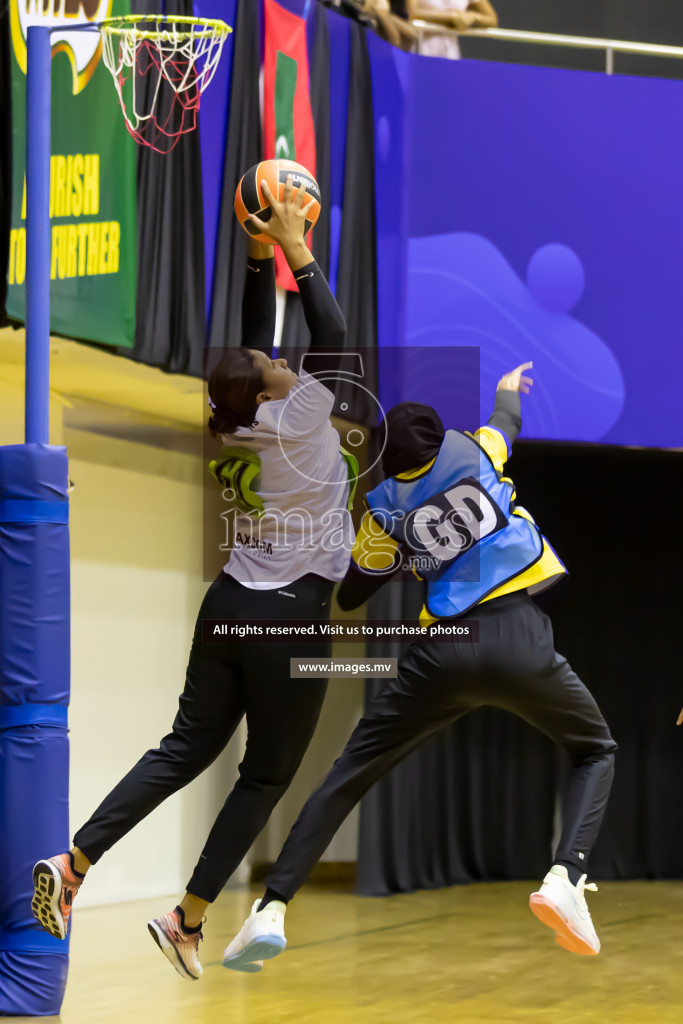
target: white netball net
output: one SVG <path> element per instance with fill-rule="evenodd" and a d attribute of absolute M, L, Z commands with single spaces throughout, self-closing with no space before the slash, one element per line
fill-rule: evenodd
<path fill-rule="evenodd" d="M 196 128 L 201 96 L 216 71 L 224 43 L 231 29 L 222 21 L 154 16 L 135 16 L 107 20 L 101 24 L 104 63 L 112 75 L 128 131 L 136 141 L 164 154 L 172 150 L 182 136 Z"/>

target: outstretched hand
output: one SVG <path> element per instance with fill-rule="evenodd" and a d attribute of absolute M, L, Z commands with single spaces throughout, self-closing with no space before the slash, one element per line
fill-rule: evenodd
<path fill-rule="evenodd" d="M 266 182 L 261 181 L 261 188 L 271 207 L 271 216 L 267 223 L 254 214 L 250 215 L 250 220 L 258 229 L 282 247 L 287 255 L 287 250 L 303 244 L 307 217 L 315 202 L 315 198 L 303 205 L 308 196 L 304 185 L 294 192 L 292 174 L 287 176 L 284 191 L 284 197 L 282 201 L 275 198 Z"/>
<path fill-rule="evenodd" d="M 502 377 L 497 386 L 497 390 L 507 390 L 521 392 L 527 394 L 529 393 L 529 389 L 533 384 L 533 379 L 523 375 L 524 371 L 532 368 L 534 362 L 528 362 L 521 365 Z"/>
<path fill-rule="evenodd" d="M 676 723 L 679 726 L 683 724 L 683 710 L 681 710 Z"/>

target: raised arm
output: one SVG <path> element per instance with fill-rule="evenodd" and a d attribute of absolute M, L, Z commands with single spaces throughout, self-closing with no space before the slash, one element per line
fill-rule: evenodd
<path fill-rule="evenodd" d="M 344 345 L 346 333 L 346 324 L 342 313 L 332 293 L 327 280 L 315 261 L 313 260 L 298 271 L 293 272 L 300 291 L 304 313 L 311 336 L 311 349 L 324 348 L 342 349 Z"/>
<path fill-rule="evenodd" d="M 493 413 L 485 426 L 476 431 L 474 437 L 487 453 L 498 471 L 502 472 L 503 466 L 510 454 L 512 445 L 519 434 L 522 424 L 521 413 L 520 392 L 529 393 L 529 389 L 534 381 L 523 373 L 532 367 L 532 361 L 519 366 L 501 378 L 497 387 Z"/>
<path fill-rule="evenodd" d="M 248 247 L 247 273 L 243 295 L 242 312 L 242 346 L 263 351 L 270 357 L 273 347 L 276 311 L 275 288 L 274 254 L 272 245 L 265 245 L 250 237 Z"/>
<path fill-rule="evenodd" d="M 266 182 L 262 182 L 262 190 L 271 204 L 271 219 L 266 224 L 253 215 L 251 221 L 280 245 L 299 287 L 306 321 L 311 335 L 311 348 L 339 348 L 343 347 L 346 330 L 344 318 L 324 276 L 305 243 L 304 234 L 306 216 L 312 203 L 305 203 L 307 197 L 304 187 L 294 192 L 291 176 L 287 177 L 282 203 L 274 198 Z"/>

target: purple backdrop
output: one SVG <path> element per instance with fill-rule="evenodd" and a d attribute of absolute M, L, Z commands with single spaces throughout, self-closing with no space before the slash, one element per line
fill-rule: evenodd
<path fill-rule="evenodd" d="M 519 362 L 534 359 L 535 395 L 525 400 L 524 437 L 650 446 L 683 447 L 683 421 L 678 412 L 678 394 L 683 373 L 683 352 L 680 345 L 683 207 L 676 199 L 683 161 L 683 136 L 676 128 L 683 105 L 683 82 L 466 61 L 454 62 L 403 54 L 372 38 L 379 257 L 380 340 L 382 345 L 481 346 L 481 409 L 487 409 L 496 379 Z M 445 378 L 438 401 L 447 399 L 451 385 Z M 412 397 L 405 377 L 402 396 Z"/>

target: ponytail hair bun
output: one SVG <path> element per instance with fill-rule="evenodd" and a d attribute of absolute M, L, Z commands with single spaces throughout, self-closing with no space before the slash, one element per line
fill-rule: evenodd
<path fill-rule="evenodd" d="M 254 421 L 256 409 L 253 416 L 241 416 L 231 411 L 216 410 L 209 419 L 208 424 L 209 429 L 213 436 L 217 436 L 225 434 L 233 434 L 239 426 L 251 427 Z"/>
<path fill-rule="evenodd" d="M 209 380 L 209 401 L 212 411 L 208 425 L 210 431 L 214 436 L 233 433 L 240 427 L 251 427 L 255 420 L 258 407 L 257 396 L 264 388 L 263 376 L 249 349 L 240 348 L 227 350 L 211 373 Z"/>

